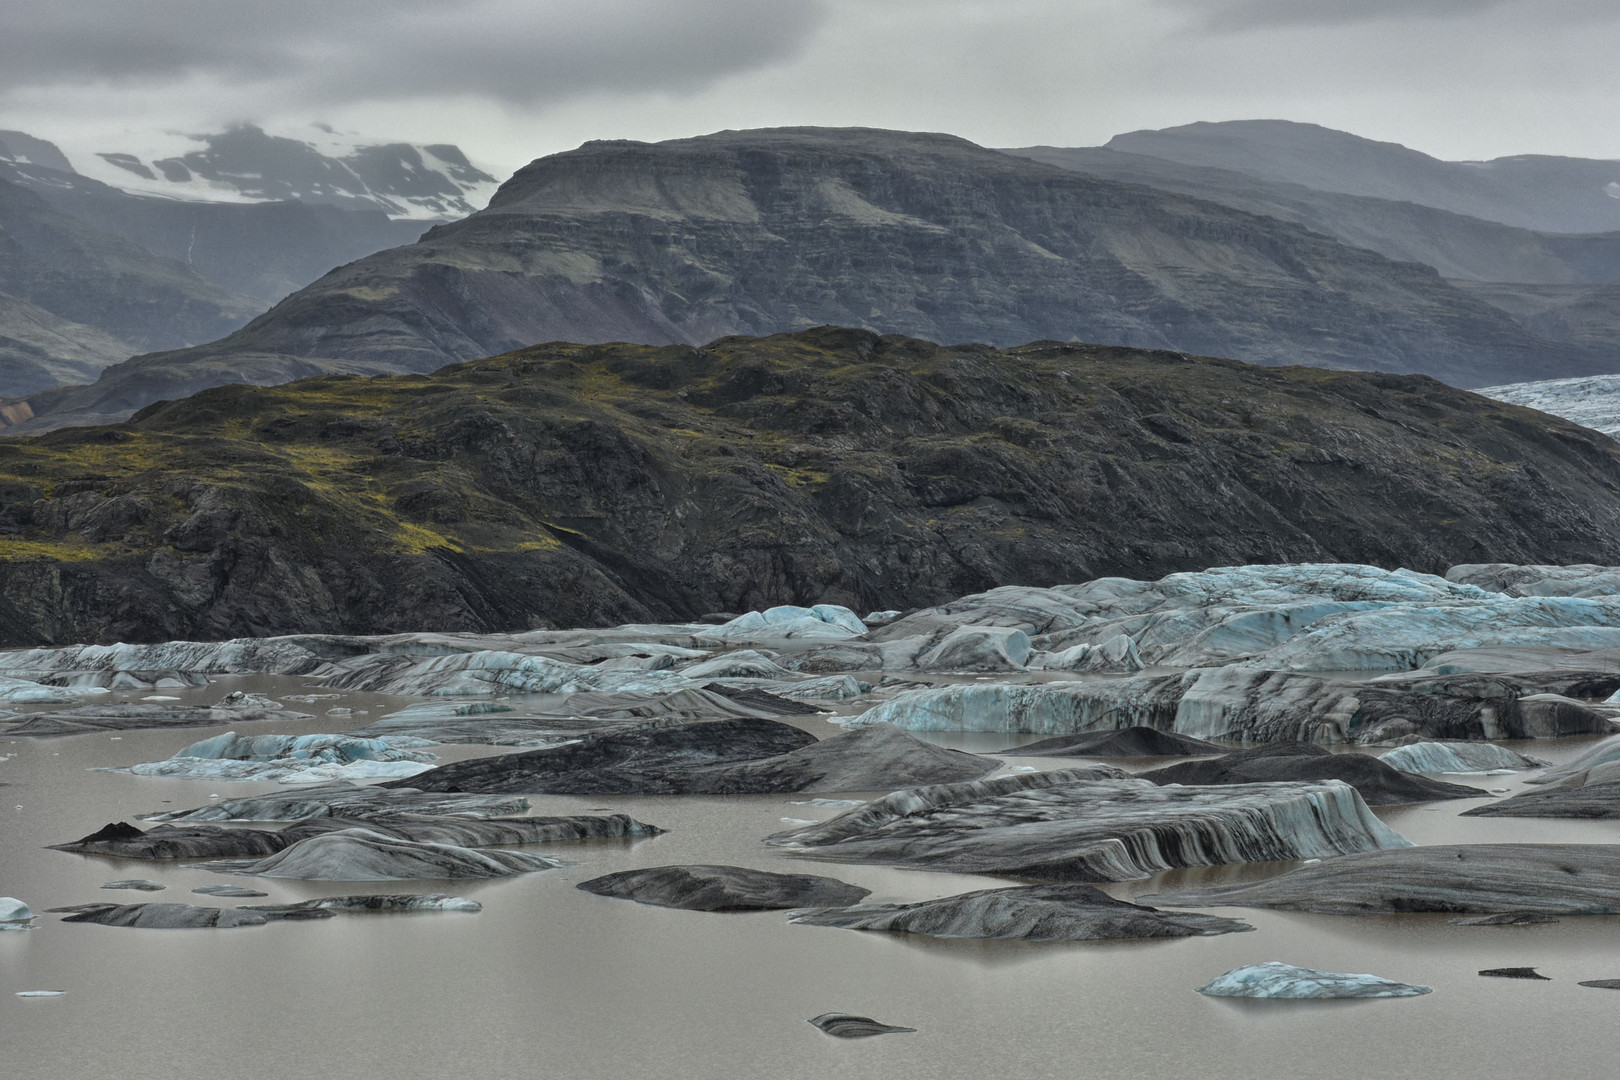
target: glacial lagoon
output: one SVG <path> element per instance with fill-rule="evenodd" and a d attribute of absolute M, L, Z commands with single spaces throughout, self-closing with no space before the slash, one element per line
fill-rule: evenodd
<path fill-rule="evenodd" d="M 1069 942 L 954 940 L 790 923 L 784 912 L 688 912 L 595 896 L 574 886 L 606 874 L 672 864 L 724 864 L 780 873 L 825 874 L 870 891 L 863 904 L 906 904 L 1016 884 L 1004 878 L 803 859 L 764 838 L 832 818 L 880 792 L 747 795 L 528 795 L 531 816 L 623 814 L 666 830 L 658 836 L 525 846 L 563 866 L 500 879 L 344 882 L 222 876 L 185 862 L 130 860 L 46 850 L 114 823 L 254 794 L 298 791 L 297 785 L 101 771 L 161 760 L 231 725 L 24 737 L 0 737 L 0 802 L 9 821 L 0 838 L 0 894 L 22 898 L 38 916 L 31 931 L 0 934 L 0 1054 L 15 1080 L 98 1074 L 132 1078 L 546 1076 L 575 1078 L 1085 1076 L 1311 1077 L 1581 1075 L 1611 1066 L 1620 994 L 1578 983 L 1620 977 L 1620 916 L 1582 915 L 1531 926 L 1454 926 L 1443 913 L 1350 917 L 1250 908 L 1196 908 L 1255 926 L 1254 932 L 1159 941 Z M 480 903 L 483 910 L 357 915 L 182 932 L 68 925 L 46 908 L 93 903 L 291 904 L 325 896 L 439 891 Z M 1491 799 L 1535 789 L 1535 772 L 1438 777 L 1477 788 L 1481 797 L 1371 808 L 1381 822 L 1417 845 L 1500 843 L 1616 843 L 1620 821 L 1461 816 Z M 239 734 L 292 736 L 350 731 L 434 698 L 323 686 L 301 675 L 214 675 L 209 686 L 111 691 L 114 699 L 211 706 L 232 690 L 264 695 L 312 715 L 236 725 Z M 1333 972 L 1362 972 L 1434 989 L 1411 999 L 1325 1002 L 1246 1001 L 1196 993 L 1224 971 L 1272 960 Z M 1293 861 L 1190 868 L 1097 886 L 1120 899 L 1263 880 L 1301 865 Z M 928 743 L 979 754 L 1044 740 L 1052 734 L 915 730 Z M 851 1013 L 918 1030 L 863 1039 L 832 1039 L 806 1021 L 828 1013 Z M 918 679 L 959 684 L 1119 680 L 1118 674 L 1001 671 L 994 675 L 931 673 Z M 777 718 L 824 740 L 872 701 L 860 698 L 817 702 L 830 712 Z M 1509 741 L 1506 746 L 1560 765 L 1574 760 L 1602 736 Z M 1083 766 L 1081 759 L 994 754 L 1006 776 Z M 512 746 L 435 745 L 439 764 L 512 752 Z M 267 897 L 241 900 L 192 893 L 219 884 L 249 886 Z M 162 892 L 101 891 L 106 882 L 142 877 L 166 885 Z M 1481 978 L 1481 969 L 1533 967 L 1551 981 Z M 504 704 L 543 710 L 563 701 L 554 695 L 504 695 Z M 1134 774 L 1185 758 L 1106 759 Z M 1332 745 L 1334 753 L 1379 754 L 1388 747 Z M 22 716 L 66 706 L 12 704 Z M 58 998 L 18 998 L 37 989 L 67 991 Z"/>

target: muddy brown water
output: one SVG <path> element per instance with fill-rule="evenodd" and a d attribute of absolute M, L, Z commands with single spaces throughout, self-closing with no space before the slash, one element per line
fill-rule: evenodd
<path fill-rule="evenodd" d="M 609 871 L 687 861 L 826 873 L 873 889 L 872 901 L 914 901 L 1007 884 L 1004 880 L 811 862 L 777 853 L 759 842 L 794 819 L 825 819 L 840 810 L 797 804 L 812 796 L 532 797 L 534 814 L 619 810 L 670 830 L 656 839 L 537 847 L 569 861 L 560 869 L 495 882 L 319 883 L 221 877 L 180 864 L 122 861 L 43 850 L 133 815 L 273 789 L 273 784 L 147 778 L 86 770 L 158 759 L 225 727 L 11 740 L 0 738 L 0 896 L 15 895 L 36 909 L 107 900 L 233 903 L 189 893 L 203 884 L 254 884 L 274 902 L 351 892 L 446 891 L 481 901 L 481 914 L 354 915 L 230 930 L 150 931 L 67 924 L 43 914 L 32 931 L 0 933 L 0 1076 L 15 1080 L 115 1077 L 119 1080 L 429 1080 L 448 1076 L 578 1078 L 937 1080 L 956 1077 L 1453 1078 L 1605 1076 L 1620 1052 L 1620 992 L 1580 987 L 1578 981 L 1620 977 L 1620 917 L 1581 917 L 1537 927 L 1456 927 L 1437 914 L 1358 918 L 1226 909 L 1258 932 L 1169 942 L 1097 944 L 950 941 L 789 925 L 781 913 L 721 914 L 673 911 L 585 894 L 574 884 Z M 1329 970 L 1364 972 L 1434 987 L 1425 998 L 1361 1002 L 1247 1002 L 1204 998 L 1192 989 L 1233 966 L 1274 959 Z M 1415 842 L 1616 842 L 1620 823 L 1458 818 L 1470 801 L 1379 809 L 1386 822 Z M 251 725 L 252 732 L 338 731 L 360 725 L 407 700 L 350 693 L 298 709 L 367 708 L 370 715 Z M 1197 883 L 1251 879 L 1290 869 L 1292 863 L 1186 870 L 1112 888 L 1124 897 Z M 862 1013 L 918 1032 L 842 1042 L 805 1022 L 829 1011 Z M 309 690 L 294 679 L 236 678 L 174 695 L 203 704 L 236 687 L 282 695 Z M 936 742 L 980 752 L 1038 737 L 932 733 Z M 146 876 L 169 886 L 165 893 L 101 892 L 103 881 Z M 1552 982 L 1479 978 L 1480 968 L 1534 965 Z M 1567 761 L 1594 739 L 1520 745 L 1541 757 Z M 1518 791 L 1518 777 L 1447 778 Z M 1009 766 L 1064 767 L 1072 760 L 1008 757 Z M 60 998 L 20 999 L 18 990 L 67 990 Z M 821 737 L 839 729 L 815 716 L 802 724 Z M 449 747 L 446 758 L 500 751 Z"/>

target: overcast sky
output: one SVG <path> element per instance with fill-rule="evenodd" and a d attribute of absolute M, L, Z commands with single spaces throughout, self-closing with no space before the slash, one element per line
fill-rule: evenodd
<path fill-rule="evenodd" d="M 0 125 L 75 146 L 122 149 L 144 130 L 203 131 L 251 120 L 273 130 L 320 121 L 379 139 L 456 143 L 503 175 L 530 159 L 596 138 L 665 139 L 734 128 L 795 124 L 858 125 L 953 132 L 987 145 L 1096 145 L 1118 132 L 1205 120 L 1281 118 L 1319 123 L 1458 160 L 1532 152 L 1619 158 L 1620 5 L 1611 0 L 0 0 Z"/>

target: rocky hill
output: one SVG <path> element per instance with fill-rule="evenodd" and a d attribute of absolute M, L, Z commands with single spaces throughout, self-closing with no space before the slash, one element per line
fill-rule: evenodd
<path fill-rule="evenodd" d="M 1255 362 L 1423 372 L 1462 385 L 1595 373 L 1620 368 L 1620 356 L 1548 341 L 1419 265 L 1397 262 L 1294 225 L 1173 193 L 1115 183 L 999 153 L 950 136 L 849 129 L 737 131 L 664 143 L 600 142 L 538 160 L 507 181 L 486 210 L 429 232 L 417 243 L 360 259 L 300 291 L 240 331 L 207 347 L 120 364 L 91 387 L 30 402 L 31 430 L 127 414 L 132 407 L 236 379 L 267 383 L 294 369 L 420 371 L 551 340 L 703 343 L 724 335 L 769 333 L 828 323 L 1006 346 L 1033 339 L 1083 340 L 1229 356 Z"/>
<path fill-rule="evenodd" d="M 906 608 L 1006 583 L 1043 585 L 1119 574 L 1145 578 L 1209 565 L 1310 560 L 1363 562 L 1435 571 L 1457 562 L 1620 564 L 1620 444 L 1569 423 L 1412 376 L 1261 367 L 1171 353 L 1050 342 L 999 350 L 826 328 L 767 338 L 728 338 L 710 346 L 544 345 L 422 376 L 324 377 L 272 388 L 225 386 L 147 409 L 129 423 L 0 442 L 0 644 L 225 637 L 283 632 L 501 629 L 665 619 L 823 600 L 868 608 Z"/>

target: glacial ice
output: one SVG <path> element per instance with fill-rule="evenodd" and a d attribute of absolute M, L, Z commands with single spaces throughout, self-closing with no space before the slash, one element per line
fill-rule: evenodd
<path fill-rule="evenodd" d="M 209 707 L 149 703 L 141 704 L 106 703 L 95 705 L 83 705 L 69 709 L 33 713 L 0 726 L 0 731 L 9 736 L 43 737 L 97 732 L 208 726 L 278 720 L 284 721 L 311 719 L 307 714 L 275 710 Z"/>
<path fill-rule="evenodd" d="M 750 649 L 732 651 L 682 667 L 679 674 L 691 679 L 743 678 L 776 679 L 791 677 L 792 673 L 775 662 L 775 658 Z"/>
<path fill-rule="evenodd" d="M 141 819 L 158 822 L 295 821 L 321 817 L 345 817 L 364 818 L 394 814 L 415 814 L 490 817 L 519 814 L 530 808 L 529 800 L 518 796 L 428 792 L 412 788 L 388 788 L 337 782 L 287 791 L 223 800 L 192 809 L 140 815 Z"/>
<path fill-rule="evenodd" d="M 592 691 L 664 693 L 698 686 L 694 681 L 670 671 L 604 670 L 597 666 L 572 664 L 540 656 L 501 651 L 483 651 L 423 657 L 371 654 L 326 664 L 314 674 L 332 688 L 415 696 L 490 696 L 515 693 L 569 694 Z"/>
<path fill-rule="evenodd" d="M 238 910 L 259 912 L 272 919 L 299 917 L 311 912 L 337 912 L 360 913 L 440 911 L 475 913 L 483 910 L 483 904 L 466 898 L 440 893 L 418 894 L 367 894 L 324 897 L 288 904 L 246 905 Z M 249 893 L 262 897 L 265 893 Z"/>
<path fill-rule="evenodd" d="M 1489 742 L 1428 741 L 1407 744 L 1378 756 L 1387 764 L 1406 773 L 1494 774 L 1514 772 L 1542 767 L 1550 764 L 1542 759 L 1519 754 Z"/>
<path fill-rule="evenodd" d="M 867 632 L 867 627 L 852 610 L 837 605 L 819 604 L 808 608 L 785 605 L 747 613 L 718 626 L 702 628 L 700 637 L 718 642 L 733 641 L 767 641 L 785 639 L 833 639 L 859 637 Z"/>
<path fill-rule="evenodd" d="M 776 873 L 741 867 L 721 865 L 672 865 L 622 871 L 580 882 L 576 888 L 596 895 L 632 900 L 642 904 L 699 911 L 752 911 L 820 906 L 841 907 L 859 902 L 871 891 L 831 878 L 817 875 Z"/>
<path fill-rule="evenodd" d="M 313 652 L 281 639 L 240 638 L 221 642 L 178 641 L 156 644 L 79 645 L 62 648 L 46 648 L 0 652 L 0 674 L 26 678 L 63 672 L 104 671 L 150 671 L 167 670 L 205 674 L 304 674 L 314 669 L 320 660 Z"/>
<path fill-rule="evenodd" d="M 160 891 L 166 889 L 166 885 L 146 879 L 124 879 L 104 883 L 100 888 L 115 890 Z"/>
<path fill-rule="evenodd" d="M 1031 653 L 1030 638 L 1020 629 L 1004 627 L 965 625 L 953 630 L 936 645 L 918 658 L 917 665 L 921 670 L 949 672 L 1001 672 L 1022 670 Z"/>
<path fill-rule="evenodd" d="M 558 860 L 526 852 L 478 849 L 449 844 L 406 841 L 367 828 L 355 828 L 320 834 L 300 841 L 278 853 L 257 861 L 217 861 L 196 864 L 196 868 L 227 874 L 304 880 L 355 881 L 507 877 L 549 869 L 562 865 Z"/>
<path fill-rule="evenodd" d="M 436 756 L 413 748 L 433 744 L 410 736 L 389 736 L 373 739 L 331 734 L 241 736 L 232 731 L 186 746 L 169 759 L 110 770 L 145 776 L 203 778 L 234 781 L 272 780 L 284 783 L 316 783 L 329 781 L 409 777 L 429 769 Z"/>
<path fill-rule="evenodd" d="M 31 680 L 0 676 L 0 701 L 18 704 L 71 704 L 95 695 L 108 693 L 107 689 L 96 687 L 88 688 L 49 686 Z"/>
<path fill-rule="evenodd" d="M 1410 846 L 1372 814 L 1354 788 L 1339 781 L 1247 784 L 1222 787 L 1159 787 L 1106 766 L 1079 769 L 1018 774 L 981 781 L 914 788 L 892 793 L 822 823 L 772 835 L 766 843 L 812 858 L 843 862 L 887 863 L 921 869 L 1004 876 L 1040 881 L 1119 881 L 1141 879 L 1170 868 L 1326 856 Z"/>
<path fill-rule="evenodd" d="M 1449 568 L 1445 575 L 1448 580 L 1474 585 L 1511 596 L 1561 596 L 1594 597 L 1620 595 L 1620 567 L 1589 564 L 1551 565 L 1461 564 Z"/>
<path fill-rule="evenodd" d="M 17 898 L 6 896 L 0 896 L 0 931 L 28 929 L 34 914 L 28 905 Z"/>
<path fill-rule="evenodd" d="M 856 903 L 790 912 L 789 922 L 848 929 L 897 932 L 944 938 L 1007 939 L 1038 941 L 1073 940 L 1112 940 L 1206 936 L 1253 930 L 1254 926 L 1235 920 L 1194 913 L 1171 913 L 1118 900 L 1093 887 L 1076 883 L 1053 884 L 984 890 L 911 904 Z"/>
<path fill-rule="evenodd" d="M 1578 701 L 1518 691 L 1511 677 L 1493 677 L 1484 690 L 1462 678 L 1423 687 L 1423 693 L 1411 693 L 1409 684 L 1336 680 L 1308 674 L 1241 667 L 1225 667 L 1097 681 L 959 684 L 906 691 L 842 723 L 853 728 L 883 721 L 908 730 L 952 730 L 1079 734 L 1141 725 L 1199 739 L 1260 743 L 1292 741 L 1369 743 L 1415 733 L 1446 737 L 1534 738 L 1612 731 L 1607 716 Z"/>
<path fill-rule="evenodd" d="M 1620 761 L 1620 735 L 1614 735 L 1595 744 L 1573 759 L 1561 765 L 1552 767 L 1525 782 L 1535 784 L 1565 786 L 1587 785 L 1597 778 L 1600 783 L 1610 778 L 1602 772 L 1603 767 Z M 1620 780 L 1620 775 L 1615 775 L 1612 780 Z M 1599 773 L 1598 777 L 1592 776 L 1595 771 Z"/>
<path fill-rule="evenodd" d="M 1327 972 L 1272 961 L 1233 969 L 1197 988 L 1197 992 L 1211 996 L 1275 999 L 1358 999 L 1420 996 L 1432 992 L 1430 987 L 1401 983 L 1372 975 Z"/>
<path fill-rule="evenodd" d="M 1340 915 L 1429 912 L 1453 914 L 1491 914 L 1530 912 L 1555 915 L 1620 914 L 1620 844 L 1484 844 L 1480 845 L 1435 845 L 1349 854 L 1254 883 L 1136 897 L 1140 901 L 1178 907 L 1232 906 L 1274 908 Z"/>
<path fill-rule="evenodd" d="M 52 913 L 65 913 L 62 923 L 90 923 L 108 926 L 155 929 L 229 928 L 262 925 L 267 921 L 264 915 L 239 909 L 220 909 L 180 903 L 148 903 L 131 905 L 91 904 L 49 909 Z"/>
<path fill-rule="evenodd" d="M 915 1028 L 887 1024 L 876 1021 L 869 1017 L 845 1013 L 823 1013 L 807 1021 L 827 1034 L 843 1039 L 867 1037 L 890 1033 L 903 1033 L 916 1032 Z"/>

